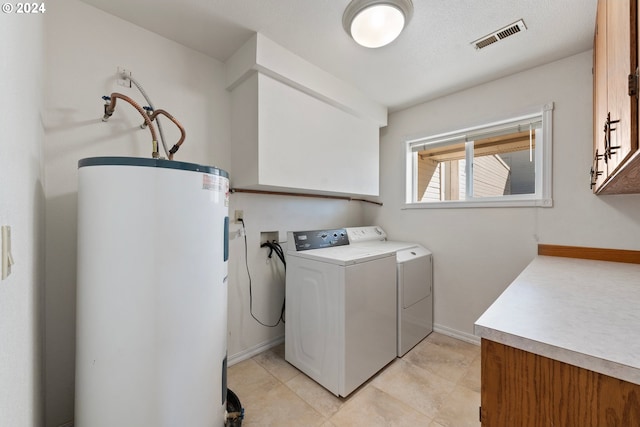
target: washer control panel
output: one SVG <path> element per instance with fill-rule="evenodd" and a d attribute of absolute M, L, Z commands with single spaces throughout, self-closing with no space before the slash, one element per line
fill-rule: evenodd
<path fill-rule="evenodd" d="M 383 229 L 378 226 L 366 226 L 362 227 L 346 227 L 347 234 L 351 243 L 356 243 L 368 241 L 386 241 L 387 236 Z"/>
<path fill-rule="evenodd" d="M 289 240 L 292 238 L 295 245 L 296 251 L 300 251 L 338 246 L 349 245 L 349 239 L 346 231 L 343 227 L 342 229 L 316 230 L 308 231 L 290 232 Z"/>

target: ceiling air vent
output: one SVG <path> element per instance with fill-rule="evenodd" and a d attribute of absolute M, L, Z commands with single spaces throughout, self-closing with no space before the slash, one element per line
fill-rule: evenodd
<path fill-rule="evenodd" d="M 526 30 L 527 28 L 523 20 L 522 19 L 496 31 L 471 43 L 477 50 L 482 49 L 505 38 Z"/>

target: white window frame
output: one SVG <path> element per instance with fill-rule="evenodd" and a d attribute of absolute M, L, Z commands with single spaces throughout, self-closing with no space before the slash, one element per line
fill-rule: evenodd
<path fill-rule="evenodd" d="M 508 119 L 435 135 L 422 136 L 406 139 L 403 147 L 406 159 L 405 202 L 404 208 L 427 208 L 431 209 L 481 207 L 552 207 L 552 143 L 553 115 L 554 103 L 550 102 L 541 107 Z M 542 143 L 536 143 L 534 148 L 535 162 L 535 193 L 489 197 L 469 198 L 465 200 L 456 200 L 417 202 L 417 153 L 412 147 L 423 145 L 435 147 L 447 145 L 448 142 L 464 140 L 466 134 L 479 132 L 484 129 L 495 128 L 539 117 L 542 121 L 542 126 L 538 131 L 542 133 Z M 473 156 L 473 142 L 466 144 L 466 159 Z M 468 160 L 465 165 L 467 180 L 471 180 L 473 175 L 468 172 L 471 165 Z"/>

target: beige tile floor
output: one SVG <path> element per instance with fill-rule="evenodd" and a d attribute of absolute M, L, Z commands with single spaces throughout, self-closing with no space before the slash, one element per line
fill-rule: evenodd
<path fill-rule="evenodd" d="M 228 386 L 239 398 L 246 411 L 242 427 L 291 426 L 349 427 L 404 426 L 449 427 L 479 426 L 478 409 L 480 402 L 480 347 L 439 334 L 432 333 L 402 358 L 397 358 L 366 383 L 346 398 L 337 398 L 284 360 L 284 344 L 230 367 L 228 371 Z"/>

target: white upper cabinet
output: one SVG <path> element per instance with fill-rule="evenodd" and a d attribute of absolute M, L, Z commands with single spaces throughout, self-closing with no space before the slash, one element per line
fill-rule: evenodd
<path fill-rule="evenodd" d="M 356 89 L 288 51 L 260 34 L 255 34 L 227 63 L 227 87 L 231 94 L 231 186 L 237 188 L 317 193 L 322 194 L 344 194 L 378 196 L 379 191 L 379 128 L 387 125 L 387 109 L 368 99 Z"/>

